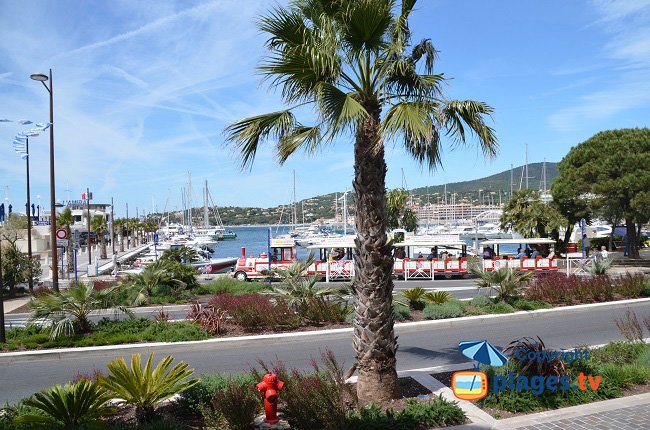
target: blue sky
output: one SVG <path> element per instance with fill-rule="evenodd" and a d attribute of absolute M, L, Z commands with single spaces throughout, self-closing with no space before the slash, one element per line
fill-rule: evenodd
<path fill-rule="evenodd" d="M 223 127 L 239 118 L 275 110 L 282 106 L 279 94 L 262 85 L 255 69 L 263 55 L 264 36 L 254 27 L 255 18 L 266 10 L 270 2 L 249 0 L 185 1 L 138 1 L 0 0 L 0 118 L 48 120 L 48 92 L 28 75 L 53 68 L 55 97 L 56 199 L 78 198 L 88 186 L 97 201 L 107 202 L 114 196 L 119 217 L 128 201 L 130 211 L 181 208 L 181 191 L 191 171 L 195 202 L 199 202 L 202 181 L 208 179 L 213 200 L 217 205 L 272 206 L 291 201 L 292 171 L 296 170 L 298 199 L 351 188 L 353 165 L 352 140 L 344 137 L 313 158 L 297 155 L 280 168 L 269 145 L 259 152 L 251 171 L 240 171 L 236 154 L 224 144 Z M 523 164 L 525 143 L 529 145 L 529 161 L 560 161 L 569 148 L 606 129 L 648 126 L 650 107 L 650 1 L 560 1 L 504 0 L 492 2 L 437 0 L 420 0 L 411 22 L 415 41 L 429 36 L 441 54 L 435 70 L 452 78 L 447 87 L 449 98 L 482 100 L 495 107 L 493 122 L 501 147 L 497 159 L 486 161 L 472 143 L 466 148 L 443 150 L 443 168 L 432 172 L 418 166 L 397 146 L 388 148 L 388 188 L 402 186 L 402 168 L 408 188 L 478 178 Z M 0 195 L 7 193 L 16 208 L 25 203 L 25 165 L 13 151 L 11 140 L 23 128 L 14 123 L 0 123 Z M 32 200 L 39 194 L 44 205 L 49 200 L 48 133 L 30 140 Z"/>

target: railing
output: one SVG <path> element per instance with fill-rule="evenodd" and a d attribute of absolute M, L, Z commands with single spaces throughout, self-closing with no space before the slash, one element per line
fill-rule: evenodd
<path fill-rule="evenodd" d="M 566 263 L 566 275 L 568 276 L 572 274 L 577 275 L 585 275 L 589 274 L 592 267 L 594 263 L 594 259 L 589 257 L 585 258 L 567 258 L 565 259 Z"/>

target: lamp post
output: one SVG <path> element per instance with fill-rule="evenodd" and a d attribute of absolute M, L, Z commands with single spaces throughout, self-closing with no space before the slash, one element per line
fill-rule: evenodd
<path fill-rule="evenodd" d="M 26 185 L 27 199 L 26 212 L 28 225 L 27 230 L 28 260 L 29 258 L 29 277 L 28 281 L 29 291 L 33 291 L 33 270 L 32 247 L 32 237 L 31 233 L 32 223 L 32 216 L 29 212 L 31 204 L 30 197 L 30 180 L 29 157 L 29 137 L 35 137 L 40 134 L 36 133 L 31 133 L 25 133 L 24 135 L 26 139 Z"/>
<path fill-rule="evenodd" d="M 52 284 L 55 291 L 59 292 L 58 277 L 58 269 L 57 265 L 58 261 L 56 241 L 56 210 L 55 187 L 54 152 L 54 132 L 53 109 L 53 91 L 52 68 L 49 71 L 49 77 L 43 74 L 32 74 L 31 79 L 41 82 L 49 93 L 50 113 L 50 189 L 50 205 L 51 209 L 50 218 L 50 239 L 52 251 L 51 271 L 52 279 Z M 49 87 L 45 82 L 49 80 Z"/>
<path fill-rule="evenodd" d="M 91 252 L 91 230 L 90 207 L 90 200 L 91 198 L 89 189 L 88 187 L 86 192 L 87 212 L 87 228 L 88 236 L 87 247 L 88 253 L 89 265 L 92 265 Z"/>
<path fill-rule="evenodd" d="M 0 343 L 6 343 L 5 329 L 4 310 L 4 289 L 2 269 L 2 238 L 0 234 Z"/>

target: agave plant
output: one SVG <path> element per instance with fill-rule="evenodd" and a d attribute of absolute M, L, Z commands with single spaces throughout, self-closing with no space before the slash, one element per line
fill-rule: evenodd
<path fill-rule="evenodd" d="M 489 288 L 491 293 L 496 292 L 496 301 L 507 301 L 519 296 L 524 282 L 528 281 L 534 277 L 534 272 L 519 272 L 511 270 L 507 268 L 503 268 L 491 271 L 484 271 L 479 268 L 474 267 L 469 269 L 470 273 L 478 278 L 474 281 L 479 288 Z"/>
<path fill-rule="evenodd" d="M 82 379 L 74 384 L 56 385 L 47 390 L 42 391 L 24 401 L 25 405 L 34 408 L 43 413 L 43 415 L 30 414 L 21 416 L 16 419 L 17 423 L 31 424 L 51 428 L 59 428 L 67 430 L 82 429 L 87 425 L 99 422 L 100 418 L 113 413 L 115 409 L 107 404 L 111 399 L 111 395 L 101 386 L 86 379 Z"/>
<path fill-rule="evenodd" d="M 136 419 L 139 423 L 150 422 L 155 416 L 155 407 L 161 402 L 197 384 L 199 379 L 184 380 L 192 375 L 194 370 L 188 368 L 188 364 L 181 362 L 169 369 L 174 359 L 171 355 L 164 358 L 153 368 L 154 353 L 151 353 L 143 369 L 141 365 L 141 354 L 132 355 L 130 369 L 122 357 L 115 359 L 107 364 L 109 375 L 100 377 L 99 384 L 120 400 L 121 403 L 128 404 L 135 406 Z"/>
<path fill-rule="evenodd" d="M 47 321 L 51 323 L 50 338 L 55 339 L 61 336 L 71 336 L 77 333 L 87 333 L 92 329 L 88 318 L 91 312 L 103 311 L 112 308 L 115 313 L 121 312 L 131 315 L 131 311 L 118 303 L 117 291 L 120 287 L 114 286 L 99 290 L 94 289 L 91 284 L 77 283 L 66 290 L 37 296 L 29 304 L 31 314 L 29 318 L 30 323 Z"/>
<path fill-rule="evenodd" d="M 426 293 L 423 298 L 427 301 L 436 304 L 443 304 L 447 302 L 451 299 L 451 294 L 445 291 L 432 291 Z"/>
<path fill-rule="evenodd" d="M 408 304 L 411 309 L 420 309 L 420 310 L 424 308 L 424 304 L 423 299 L 427 291 L 423 288 L 417 287 L 403 290 L 402 293 L 403 297 L 408 301 Z"/>
<path fill-rule="evenodd" d="M 613 263 L 613 258 L 594 258 L 592 264 L 592 265 L 587 268 L 587 271 L 593 275 L 605 275 L 610 268 L 612 267 Z"/>

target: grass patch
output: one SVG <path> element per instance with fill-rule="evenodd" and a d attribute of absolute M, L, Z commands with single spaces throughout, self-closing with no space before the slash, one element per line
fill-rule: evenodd
<path fill-rule="evenodd" d="M 521 298 L 513 301 L 511 304 L 514 308 L 521 310 L 529 311 L 541 309 L 547 309 L 552 308 L 552 305 L 546 302 L 539 300 L 530 300 Z"/>
<path fill-rule="evenodd" d="M 230 293 L 234 295 L 257 293 L 264 291 L 266 288 L 265 283 L 240 281 L 229 276 L 220 276 L 215 280 L 207 284 L 200 285 L 194 292 L 198 295 Z"/>
<path fill-rule="evenodd" d="M 140 342 L 171 342 L 209 339 L 207 332 L 197 325 L 186 322 L 160 323 L 143 318 L 133 318 L 122 321 L 114 321 L 106 319 L 92 325 L 92 333 L 70 337 L 61 337 L 55 340 L 49 339 L 49 329 L 35 326 L 7 330 L 7 344 L 2 346 L 7 350 L 96 346 L 133 343 Z"/>
<path fill-rule="evenodd" d="M 615 342 L 611 342 L 601 348 L 597 348 L 590 351 L 589 360 L 598 363 L 609 363 L 622 365 L 632 363 L 645 351 L 650 351 L 650 347 L 641 343 L 631 343 L 619 341 Z"/>
<path fill-rule="evenodd" d="M 505 302 L 498 302 L 479 307 L 487 313 L 492 314 L 500 314 L 511 313 L 515 311 L 515 310 L 512 306 Z"/>

